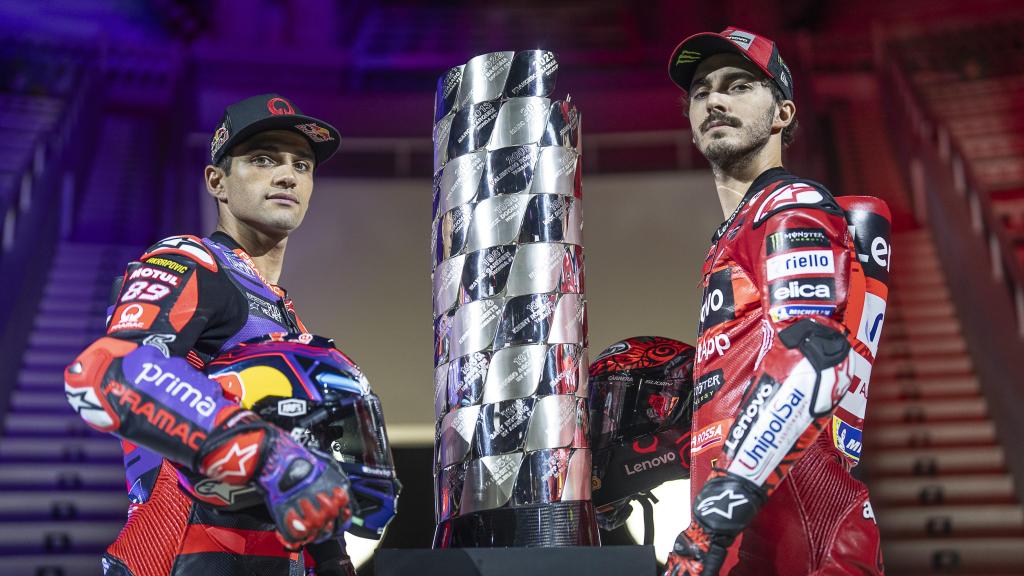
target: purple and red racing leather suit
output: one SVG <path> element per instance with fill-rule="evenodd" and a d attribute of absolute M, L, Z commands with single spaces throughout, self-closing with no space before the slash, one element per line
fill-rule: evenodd
<path fill-rule="evenodd" d="M 218 232 L 207 238 L 180 236 L 167 238 L 152 246 L 139 260 L 129 264 L 108 319 L 107 336 L 92 344 L 65 372 L 67 400 L 92 427 L 121 437 L 130 505 L 127 523 L 103 559 L 105 573 L 130 576 L 208 574 L 302 575 L 312 559 L 285 547 L 255 485 L 272 481 L 289 491 L 310 465 L 316 471 L 325 466 L 279 430 L 238 406 L 238 399 L 199 371 L 209 361 L 244 340 L 274 332 L 306 332 L 284 290 L 267 282 L 241 247 L 228 235 Z M 319 487 L 311 510 L 302 499 L 287 518 L 301 526 L 307 514 L 337 515 L 347 508 L 347 491 L 334 485 Z M 340 537 L 319 546 L 328 558 L 333 555 L 347 561 Z"/>
<path fill-rule="evenodd" d="M 879 537 L 866 487 L 849 473 L 860 454 L 860 437 L 870 366 L 876 352 L 886 292 L 880 290 L 881 311 L 866 322 L 867 313 L 880 310 L 877 302 L 865 297 L 865 260 L 858 255 L 846 212 L 823 186 L 774 167 L 756 178 L 731 217 L 717 230 L 703 267 L 703 294 L 698 332 L 691 453 L 692 522 L 679 540 L 707 555 L 702 562 L 687 563 L 688 555 L 670 555 L 668 574 L 794 575 L 799 574 L 883 574 Z M 888 213 L 881 201 L 858 197 L 883 213 Z M 884 261 L 887 282 L 888 253 Z"/>

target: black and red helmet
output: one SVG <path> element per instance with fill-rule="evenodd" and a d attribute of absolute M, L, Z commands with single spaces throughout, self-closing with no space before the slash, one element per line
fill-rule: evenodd
<path fill-rule="evenodd" d="M 590 436 L 593 455 L 593 503 L 599 508 L 628 500 L 665 482 L 689 477 L 689 448 L 692 411 L 694 347 L 675 339 L 653 336 L 640 336 L 619 341 L 605 349 L 589 366 Z"/>

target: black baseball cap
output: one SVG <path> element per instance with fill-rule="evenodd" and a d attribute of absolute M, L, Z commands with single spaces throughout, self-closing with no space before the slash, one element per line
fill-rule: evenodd
<path fill-rule="evenodd" d="M 787 100 L 793 100 L 793 83 L 790 71 L 780 56 L 776 43 L 768 38 L 731 26 L 719 33 L 707 32 L 695 34 L 682 41 L 673 52 L 669 64 L 669 74 L 673 82 L 687 94 L 690 90 L 695 72 L 702 61 L 715 54 L 724 53 L 734 53 L 739 54 L 755 64 L 780 90 Z"/>
<path fill-rule="evenodd" d="M 317 167 L 334 155 L 340 144 L 340 135 L 334 127 L 321 120 L 303 115 L 298 107 L 290 100 L 277 94 L 271 93 L 251 97 L 228 106 L 212 137 L 210 145 L 210 156 L 211 164 L 216 164 L 233 146 L 258 133 L 273 130 L 291 130 L 305 137 L 311 146 Z"/>

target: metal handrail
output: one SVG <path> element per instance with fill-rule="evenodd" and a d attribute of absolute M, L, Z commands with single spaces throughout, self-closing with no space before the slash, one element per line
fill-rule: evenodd
<path fill-rule="evenodd" d="M 901 103 L 905 108 L 909 103 L 915 107 L 911 111 L 920 116 L 912 123 L 922 141 L 930 143 L 947 163 L 954 190 L 964 198 L 976 228 L 975 232 L 984 235 L 986 248 L 993 267 L 993 277 L 1007 284 L 1016 309 L 1018 335 L 1024 340 L 1024 266 L 1016 257 L 1012 240 L 996 214 L 987 190 L 981 183 L 960 144 L 953 138 L 944 122 L 929 109 L 919 87 L 912 82 L 903 55 L 890 51 L 889 55 L 892 59 L 892 75 L 902 75 L 906 81 L 904 85 L 912 101 Z M 962 178 L 957 178 L 954 170 L 962 170 Z M 999 254 L 992 254 L 997 249 Z"/>

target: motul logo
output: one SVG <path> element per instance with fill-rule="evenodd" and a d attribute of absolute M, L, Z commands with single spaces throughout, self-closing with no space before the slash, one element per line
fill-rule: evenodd
<path fill-rule="evenodd" d="M 161 281 L 171 286 L 178 287 L 180 277 L 170 272 L 155 269 L 146 267 L 143 267 L 136 270 L 130 275 L 129 279 L 145 278 L 149 278 Z"/>

